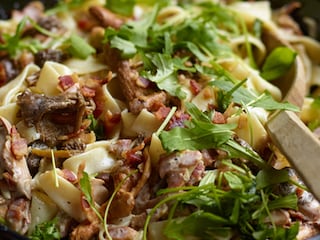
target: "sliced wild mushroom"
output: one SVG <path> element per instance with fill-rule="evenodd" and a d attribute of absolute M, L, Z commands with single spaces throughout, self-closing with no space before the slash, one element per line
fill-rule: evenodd
<path fill-rule="evenodd" d="M 48 97 L 41 94 L 32 93 L 30 90 L 26 90 L 20 96 L 19 94 L 17 103 L 20 107 L 21 116 L 28 126 L 35 126 L 40 135 L 40 139 L 50 147 L 67 140 L 71 137 L 78 134 L 86 113 L 90 111 L 87 107 L 87 103 L 80 92 L 65 92 L 59 95 L 51 97 Z"/>

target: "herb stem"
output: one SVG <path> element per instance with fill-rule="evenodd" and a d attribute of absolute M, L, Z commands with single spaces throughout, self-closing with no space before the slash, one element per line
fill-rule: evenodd
<path fill-rule="evenodd" d="M 51 149 L 51 154 L 52 164 L 55 181 L 55 185 L 57 189 L 59 186 L 58 176 L 56 168 L 55 160 L 54 151 L 55 150 Z"/>
<path fill-rule="evenodd" d="M 108 229 L 107 218 L 108 214 L 111 204 L 111 203 L 115 197 L 115 196 L 128 178 L 132 176 L 132 175 L 138 171 L 139 170 L 134 170 L 136 171 L 133 171 L 129 174 L 123 179 L 121 181 L 116 187 L 111 196 L 107 204 L 103 220 L 103 225 L 106 235 L 107 235 L 107 239 L 112 240 L 112 238 L 109 233 Z"/>
<path fill-rule="evenodd" d="M 156 136 L 157 136 L 161 135 L 160 134 L 164 129 L 169 122 L 172 117 L 176 111 L 177 109 L 177 107 L 175 106 L 173 107 L 172 107 L 169 113 L 161 125 L 158 129 L 156 133 L 155 132 Z"/>

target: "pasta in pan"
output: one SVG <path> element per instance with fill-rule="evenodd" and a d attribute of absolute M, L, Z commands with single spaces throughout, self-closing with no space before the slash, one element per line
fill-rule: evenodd
<path fill-rule="evenodd" d="M 299 35 L 289 14 L 284 15 L 290 22 L 285 26 L 280 24 L 267 2 L 211 1 L 136 1 L 74 1 L 60 2 L 54 9 L 45 10 L 40 2 L 32 2 L 20 11 L 14 11 L 11 19 L 0 22 L 0 221 L 13 230 L 32 239 L 293 239 L 306 239 L 319 233 L 320 205 L 300 179 L 282 154 L 271 141 L 265 128 L 270 113 L 276 110 L 300 111 L 299 107 L 282 100 L 284 95 L 274 82 L 284 80 L 295 73 L 297 57 L 304 63 L 306 85 L 316 89 L 305 101 L 300 113 L 302 120 L 316 132 L 320 125 L 319 112 L 315 111 L 317 100 L 320 44 L 308 37 Z"/>

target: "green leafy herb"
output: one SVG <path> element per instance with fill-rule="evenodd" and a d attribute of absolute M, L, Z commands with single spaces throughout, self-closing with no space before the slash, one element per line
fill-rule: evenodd
<path fill-rule="evenodd" d="M 105 137 L 103 124 L 100 123 L 99 120 L 95 119 L 93 115 L 94 114 L 90 114 L 89 116 L 88 114 L 88 118 L 91 122 L 89 128 L 92 131 L 94 131 L 95 135 L 98 140 L 104 139 Z"/>
<path fill-rule="evenodd" d="M 109 0 L 107 1 L 106 2 L 106 7 L 112 11 L 119 14 L 127 16 L 131 16 L 133 12 L 134 7 L 136 3 L 136 0 Z"/>
<path fill-rule="evenodd" d="M 233 132 L 232 130 L 237 126 L 233 124 L 215 124 L 210 120 L 209 116 L 200 111 L 196 106 L 191 103 L 186 103 L 187 110 L 191 117 L 191 121 L 185 121 L 185 128 L 178 127 L 174 128 L 169 131 L 162 131 L 159 137 L 165 150 L 169 152 L 188 149 L 198 150 L 214 148 L 223 150 L 228 152 L 230 158 L 244 158 L 249 160 L 261 168 L 265 168 L 267 164 L 258 154 L 251 149 L 243 146 L 232 140 Z"/>
<path fill-rule="evenodd" d="M 269 167 L 259 171 L 259 172 L 256 177 L 257 185 L 257 189 L 261 189 L 271 185 L 280 184 L 278 183 L 288 182 L 290 178 L 288 174 L 288 170 L 287 169 L 277 170 L 273 168 Z"/>
<path fill-rule="evenodd" d="M 174 202 L 171 216 L 174 216 L 174 211 L 192 206 L 199 210 L 187 216 L 176 218 L 169 218 L 164 229 L 164 235 L 174 239 L 181 240 L 186 239 L 186 236 L 203 239 L 232 238 L 235 230 L 239 239 L 252 239 L 256 237 L 263 240 L 266 235 L 268 239 L 282 239 L 287 236 L 296 236 L 296 224 L 288 228 L 284 228 L 274 225 L 271 229 L 270 225 L 266 224 L 266 219 L 271 216 L 269 211 L 286 207 L 296 210 L 297 204 L 297 198 L 295 195 L 281 196 L 263 190 L 257 191 L 255 183 L 255 177 L 247 171 L 249 169 L 239 169 L 242 167 L 238 166 L 231 171 L 222 171 L 216 170 L 208 172 L 208 177 L 200 186 L 180 187 L 169 189 L 163 189 L 157 194 L 163 194 L 164 198 L 152 209 L 147 217 L 144 232 L 144 239 L 146 239 L 147 226 L 152 216 L 161 205 L 170 202 Z M 225 185 L 214 184 L 221 177 L 229 183 L 230 189 L 224 191 Z"/>
<path fill-rule="evenodd" d="M 150 80 L 156 83 L 159 88 L 165 90 L 169 93 L 174 96 L 177 96 L 182 99 L 185 98 L 186 94 L 184 92 L 181 88 L 181 86 L 178 82 L 175 66 L 178 66 L 175 61 L 174 62 L 170 55 L 165 54 L 156 53 L 151 55 L 147 56 L 153 64 L 155 68 L 150 71 L 142 73 L 144 74 L 142 75 L 146 77 Z M 153 71 L 155 71 L 155 74 L 152 74 Z"/>
<path fill-rule="evenodd" d="M 255 20 L 253 24 L 253 31 L 254 35 L 258 38 L 260 38 L 262 33 L 262 26 L 263 22 L 259 19 L 255 19 Z"/>
<path fill-rule="evenodd" d="M 69 39 L 68 39 L 66 44 L 68 45 L 67 49 L 71 55 L 78 58 L 85 59 L 90 55 L 95 53 L 95 49 L 87 43 L 84 39 L 79 36 L 75 34 L 72 34 Z"/>
<path fill-rule="evenodd" d="M 218 79 L 209 83 L 215 86 L 221 90 L 219 94 L 221 94 L 220 99 L 219 97 L 220 103 L 224 108 L 229 105 L 230 101 L 237 103 L 241 105 L 244 104 L 248 106 L 256 107 L 260 107 L 269 110 L 280 110 L 299 111 L 298 107 L 290 103 L 286 102 L 278 102 L 274 100 L 270 93 L 265 92 L 259 96 L 253 92 L 247 89 L 242 86 L 245 82 L 245 81 L 240 82 L 236 85 L 232 82 L 222 79 Z"/>
<path fill-rule="evenodd" d="M 214 183 L 216 179 L 218 174 L 218 170 L 217 169 L 215 170 L 210 170 L 206 171 L 206 172 L 204 176 L 200 181 L 199 186 L 201 186 L 209 184 L 214 184 Z"/>
<path fill-rule="evenodd" d="M 101 221 L 102 223 L 103 221 L 103 219 L 98 210 L 95 203 L 93 198 L 92 197 L 90 177 L 87 173 L 83 171 L 83 175 L 81 179 L 80 180 L 80 184 L 81 190 L 90 206 L 92 209 L 94 211 Z"/>
<path fill-rule="evenodd" d="M 297 207 L 298 199 L 296 194 L 289 194 L 291 195 L 281 196 L 279 197 L 274 200 L 270 201 L 269 200 L 268 207 L 271 210 L 285 208 L 290 209 L 297 210 L 298 206 Z"/>
<path fill-rule="evenodd" d="M 170 236 L 171 239 L 180 239 L 182 240 L 186 238 L 186 236 L 196 236 L 202 239 L 215 239 L 224 237 L 224 238 L 228 239 L 228 237 L 232 236 L 232 226 L 228 226 L 230 227 L 222 226 L 227 224 L 228 220 L 221 217 L 217 215 L 207 212 L 202 211 L 198 211 L 193 213 L 189 216 L 183 219 L 172 220 L 166 227 L 164 232 L 166 236 Z"/>
<path fill-rule="evenodd" d="M 15 33 L 12 37 L 8 34 L 3 34 L 4 43 L 1 43 L 0 46 L 0 50 L 3 50 L 8 52 L 11 57 L 14 57 L 19 50 L 25 47 L 23 44 L 23 42 L 21 40 L 22 33 L 27 21 L 27 18 L 23 18 L 19 23 L 17 26 Z"/>
<path fill-rule="evenodd" d="M 159 137 L 162 142 L 164 149 L 170 152 L 177 150 L 181 150 L 190 149 L 194 150 L 203 149 L 218 148 L 229 139 L 233 133 L 231 130 L 235 127 L 233 124 L 213 124 L 194 121 L 191 122 L 196 126 L 192 128 L 186 128 L 176 127 L 169 131 L 162 131 Z"/>
<path fill-rule="evenodd" d="M 187 126 L 186 128 L 176 127 L 169 131 L 162 131 L 159 137 L 165 150 L 171 152 L 177 150 L 194 149 L 192 150 L 203 149 L 217 148 L 219 147 L 230 139 L 233 134 L 231 130 L 235 128 L 235 124 L 213 124 L 208 117 L 204 114 L 191 103 L 187 103 L 187 107 L 193 119 L 189 122 L 185 122 Z"/>
<path fill-rule="evenodd" d="M 31 240 L 49 240 L 47 239 L 53 240 L 57 239 L 57 240 L 61 238 L 60 235 L 59 229 L 57 223 L 58 225 L 58 220 L 59 219 L 55 218 L 53 220 L 41 223 L 41 224 L 36 225 L 35 229 L 32 233 L 30 237 Z"/>
<path fill-rule="evenodd" d="M 288 102 L 278 102 L 274 100 L 270 93 L 266 92 L 265 92 L 257 98 L 255 100 L 248 104 L 250 106 L 263 108 L 267 110 L 283 110 L 296 111 L 294 112 L 300 111 L 299 107 L 296 106 Z"/>
<path fill-rule="evenodd" d="M 84 5 L 84 3 L 88 0 L 68 0 L 70 1 L 63 0 L 59 0 L 55 7 L 51 8 L 47 11 L 46 10 L 46 14 L 51 15 L 63 12 L 67 12 L 78 8 Z"/>
<path fill-rule="evenodd" d="M 290 68 L 294 62 L 297 54 L 295 51 L 290 48 L 286 47 L 277 47 L 269 54 L 262 67 L 261 74 L 262 77 L 267 80 L 273 80 L 278 78 L 284 75 Z"/>
<path fill-rule="evenodd" d="M 105 34 L 104 38 L 104 42 L 110 42 L 111 47 L 119 49 L 122 54 L 122 58 L 127 58 L 131 57 L 136 54 L 139 48 L 149 48 L 148 41 L 149 31 L 151 27 L 155 22 L 156 16 L 158 12 L 158 7 L 154 7 L 152 12 L 140 20 L 138 21 L 130 21 L 126 24 L 122 25 L 118 31 L 112 28 L 107 28 Z"/>
<path fill-rule="evenodd" d="M 254 58 L 252 50 L 252 48 L 251 44 L 249 40 L 249 35 L 246 24 L 242 18 L 240 18 L 240 21 L 242 29 L 244 34 L 245 40 L 245 45 L 250 66 L 255 69 L 257 69 L 257 65 Z"/>
<path fill-rule="evenodd" d="M 243 158 L 249 160 L 255 164 L 256 165 L 263 169 L 269 166 L 268 165 L 261 157 L 260 157 L 258 153 L 257 153 L 253 150 L 247 147 L 242 146 L 238 143 L 230 139 L 218 148 L 227 152 L 230 158 Z"/>

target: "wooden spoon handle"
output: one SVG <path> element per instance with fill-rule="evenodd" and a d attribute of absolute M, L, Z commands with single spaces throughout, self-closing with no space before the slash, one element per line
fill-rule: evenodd
<path fill-rule="evenodd" d="M 288 111 L 281 111 L 274 114 L 270 119 L 267 125 L 267 129 L 273 142 L 278 146 L 280 150 L 287 158 L 306 185 L 318 200 L 320 200 L 320 142 L 298 117 L 295 113 Z"/>

